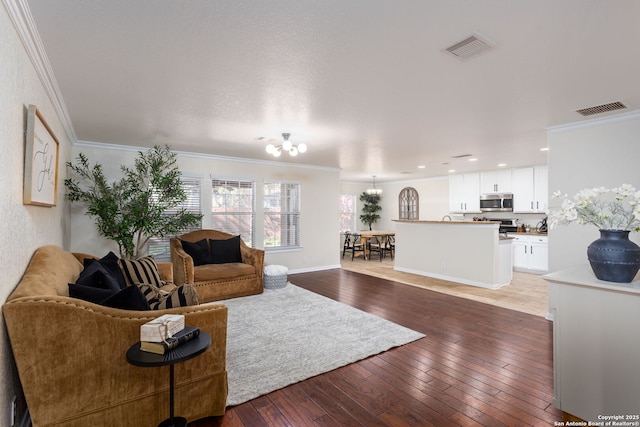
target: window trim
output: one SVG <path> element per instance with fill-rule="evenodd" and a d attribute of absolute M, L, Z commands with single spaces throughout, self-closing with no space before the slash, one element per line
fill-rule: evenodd
<path fill-rule="evenodd" d="M 273 253 L 278 252 L 290 252 L 302 249 L 301 238 L 301 211 L 302 187 L 301 183 L 297 181 L 282 180 L 264 179 L 263 184 L 263 247 L 265 251 Z M 294 238 L 294 244 L 287 245 L 271 246 L 267 245 L 266 224 L 267 218 L 278 215 L 293 215 L 296 219 L 296 226 Z M 268 198 L 266 189 L 268 185 L 272 185 L 277 183 L 282 191 L 282 186 L 287 185 L 295 186 L 297 192 L 296 197 L 296 210 L 286 212 L 281 210 L 277 213 L 268 213 L 266 205 Z M 282 242 L 282 237 L 284 230 L 280 229 L 280 242 Z M 278 208 L 282 208 L 280 203 Z"/>
<path fill-rule="evenodd" d="M 209 207 L 209 214 L 212 227 L 216 227 L 221 231 L 233 234 L 238 233 L 242 235 L 242 230 L 234 230 L 230 231 L 219 226 L 213 219 L 217 216 L 221 217 L 230 215 L 238 217 L 245 216 L 250 216 L 250 232 L 249 241 L 243 240 L 249 246 L 255 248 L 256 238 L 256 217 L 257 195 L 257 184 L 255 179 L 230 177 L 216 177 L 212 174 L 210 179 L 211 203 Z M 227 184 L 232 183 L 238 184 L 238 188 L 243 188 L 241 184 L 249 184 L 251 187 L 251 211 L 248 213 L 234 211 L 230 212 L 213 213 L 213 206 L 215 199 L 213 192 L 214 186 L 216 182 L 225 183 L 225 189 Z"/>

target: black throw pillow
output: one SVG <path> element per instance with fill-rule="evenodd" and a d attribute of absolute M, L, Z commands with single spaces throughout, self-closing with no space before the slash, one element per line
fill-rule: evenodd
<path fill-rule="evenodd" d="M 151 309 L 148 302 L 145 297 L 137 286 L 129 286 L 119 291 L 110 297 L 101 302 L 101 305 L 109 307 L 127 310 L 136 310 L 143 311 Z"/>
<path fill-rule="evenodd" d="M 69 284 L 69 296 L 97 304 L 114 308 L 129 310 L 150 310 L 150 307 L 145 297 L 137 286 L 131 286 L 120 290 L 102 289 L 93 287 L 74 284 Z"/>
<path fill-rule="evenodd" d="M 87 286 L 75 284 L 69 284 L 69 296 L 71 297 L 80 299 L 94 303 L 99 304 L 106 299 L 114 295 L 119 291 L 111 289 L 103 289 L 91 286 Z"/>
<path fill-rule="evenodd" d="M 80 274 L 76 282 L 77 285 L 93 287 L 103 289 L 120 290 L 121 288 L 117 278 L 112 275 L 99 261 L 94 261 L 89 264 Z"/>
<path fill-rule="evenodd" d="M 100 263 L 109 274 L 118 282 L 120 289 L 124 289 L 126 286 L 126 282 L 121 270 L 118 265 L 118 261 L 119 257 L 114 253 L 110 251 L 107 255 L 100 259 L 96 260 L 89 258 L 84 258 L 84 266 L 85 268 L 89 267 L 92 263 L 96 262 Z"/>
<path fill-rule="evenodd" d="M 240 248 L 240 235 L 224 240 L 209 240 L 211 251 L 211 263 L 215 264 L 232 263 L 236 262 L 241 263 L 242 259 Z"/>
<path fill-rule="evenodd" d="M 210 264 L 210 259 L 211 257 L 209 249 L 209 245 L 206 239 L 203 239 L 199 241 L 194 243 L 182 240 L 181 241 L 182 246 L 186 253 L 192 257 L 195 266 L 206 264 Z"/>

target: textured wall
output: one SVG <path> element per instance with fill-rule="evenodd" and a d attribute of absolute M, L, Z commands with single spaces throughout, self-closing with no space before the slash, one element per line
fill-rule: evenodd
<path fill-rule="evenodd" d="M 19 281 L 34 250 L 45 244 L 55 244 L 63 246 L 68 239 L 68 210 L 59 187 L 57 207 L 49 208 L 23 205 L 24 134 L 26 119 L 26 106 L 33 103 L 38 107 L 60 142 L 60 168 L 59 183 L 64 179 L 64 162 L 70 151 L 70 144 L 68 139 L 37 73 L 24 48 L 4 7 L 0 6 L 0 159 L 2 178 L 0 188 L 0 257 L 2 261 L 2 280 L 0 284 L 0 303 L 3 303 Z M 0 387 L 0 425 L 10 425 L 10 402 L 14 395 L 18 395 L 19 418 L 24 411 L 24 404 L 7 335 L 3 326 L 0 335 L 0 374 L 2 379 Z"/>
<path fill-rule="evenodd" d="M 549 136 L 549 197 L 557 190 L 572 196 L 582 189 L 603 186 L 609 188 L 616 187 L 624 183 L 629 183 L 640 189 L 640 170 L 637 163 L 640 158 L 640 111 L 634 112 L 574 125 L 561 126 L 551 129 Z M 549 231 L 549 272 L 584 265 L 589 269 L 586 253 L 588 244 L 600 237 L 596 226 L 572 224 L 568 226 L 560 226 Z M 549 207 L 558 207 L 561 201 L 551 198 Z M 632 233 L 630 237 L 640 244 L 639 233 Z"/>
<path fill-rule="evenodd" d="M 339 265 L 339 254 L 334 248 L 338 245 L 340 174 L 338 169 L 297 166 L 278 162 L 261 162 L 226 159 L 213 156 L 195 155 L 178 155 L 178 165 L 183 175 L 200 177 L 204 219 L 203 224 L 207 226 L 206 214 L 210 207 L 210 196 L 207 198 L 207 189 L 211 189 L 211 177 L 252 180 L 256 182 L 256 216 L 255 221 L 256 247 L 262 247 L 263 218 L 261 206 L 262 202 L 262 183 L 266 181 L 281 180 L 285 182 L 296 182 L 301 184 L 301 216 L 300 223 L 301 249 L 283 252 L 267 252 L 265 260 L 266 264 L 282 264 L 288 266 L 289 271 L 322 269 Z M 74 147 L 74 159 L 81 152 L 87 156 L 92 164 L 98 162 L 103 165 L 104 170 L 110 182 L 119 178 L 121 165 L 131 166 L 138 150 L 122 146 L 80 143 Z M 117 245 L 110 241 L 97 235 L 93 220 L 84 214 L 85 210 L 75 205 L 72 208 L 72 222 L 74 226 L 71 235 L 71 246 L 75 251 L 103 255 L 110 249 L 117 253 Z"/>

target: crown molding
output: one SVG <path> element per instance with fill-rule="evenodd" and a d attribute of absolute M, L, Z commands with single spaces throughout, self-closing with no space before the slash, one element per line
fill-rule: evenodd
<path fill-rule="evenodd" d="M 212 160 L 237 162 L 251 164 L 267 165 L 280 167 L 284 167 L 308 169 L 319 170 L 333 172 L 341 172 L 340 168 L 301 164 L 253 159 L 218 155 L 183 151 L 171 149 L 180 157 Z M 78 140 L 74 146 L 80 148 L 84 147 L 93 148 L 136 152 L 149 150 L 149 147 L 143 147 L 117 144 Z"/>
<path fill-rule="evenodd" d="M 71 143 L 74 144 L 77 140 L 65 103 L 53 71 L 26 0 L 2 0 L 5 7 L 28 56 L 31 61 L 40 80 L 54 108 Z"/>
<path fill-rule="evenodd" d="M 640 109 L 618 114 L 600 118 L 595 118 L 588 120 L 550 127 L 547 128 L 548 133 L 552 134 L 575 130 L 585 128 L 604 125 L 617 122 L 634 119 L 640 117 Z"/>

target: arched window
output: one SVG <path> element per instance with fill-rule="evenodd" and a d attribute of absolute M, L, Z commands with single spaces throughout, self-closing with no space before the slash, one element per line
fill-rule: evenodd
<path fill-rule="evenodd" d="M 418 193 L 415 189 L 410 187 L 407 187 L 400 191 L 399 198 L 399 219 L 410 220 L 419 220 L 419 198 Z"/>

